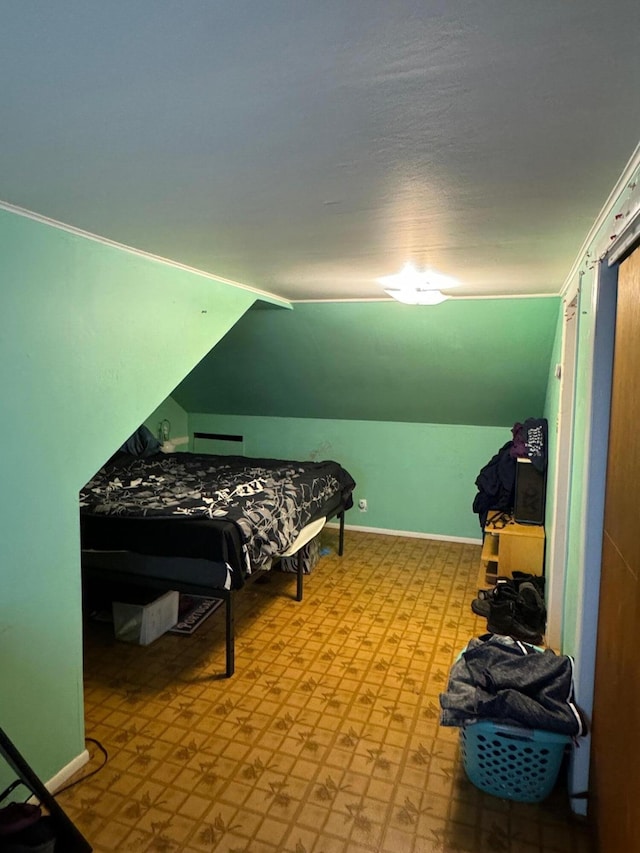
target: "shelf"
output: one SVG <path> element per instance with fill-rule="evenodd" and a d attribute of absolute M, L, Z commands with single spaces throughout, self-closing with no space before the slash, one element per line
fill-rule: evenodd
<path fill-rule="evenodd" d="M 478 588 L 484 588 L 490 586 L 495 585 L 497 578 L 499 574 L 498 569 L 498 563 L 493 561 L 488 562 L 482 562 L 478 578 Z"/>
<path fill-rule="evenodd" d="M 486 533 L 484 539 L 481 556 L 481 560 L 484 562 L 498 562 L 499 550 L 499 537 L 492 533 Z"/>
<path fill-rule="evenodd" d="M 543 526 L 539 525 L 517 523 L 502 513 L 495 511 L 489 513 L 487 521 L 481 555 L 480 583 L 485 584 L 493 584 L 498 576 L 511 577 L 515 570 L 535 575 L 542 575 L 544 566 L 545 531 Z"/>

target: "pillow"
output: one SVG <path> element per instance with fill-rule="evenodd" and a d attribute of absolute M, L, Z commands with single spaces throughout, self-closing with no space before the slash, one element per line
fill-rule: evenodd
<path fill-rule="evenodd" d="M 119 452 L 123 452 L 133 456 L 144 458 L 158 453 L 161 447 L 160 442 L 145 425 L 141 425 L 131 437 L 120 447 Z"/>

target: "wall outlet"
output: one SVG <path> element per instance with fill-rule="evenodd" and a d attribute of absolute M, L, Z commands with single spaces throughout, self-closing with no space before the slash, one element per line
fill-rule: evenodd
<path fill-rule="evenodd" d="M 361 512 L 367 512 L 368 508 L 367 500 L 365 499 L 360 499 L 358 502 L 358 507 Z"/>

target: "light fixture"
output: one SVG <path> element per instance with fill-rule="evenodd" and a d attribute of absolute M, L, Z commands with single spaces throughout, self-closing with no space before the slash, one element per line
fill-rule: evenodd
<path fill-rule="evenodd" d="M 447 276 L 429 270 L 419 271 L 412 262 L 407 262 L 399 273 L 377 279 L 379 283 L 383 285 L 385 292 L 401 303 L 415 305 L 436 305 L 450 298 L 447 294 L 442 293 L 441 288 L 447 289 L 458 285 L 457 281 Z"/>

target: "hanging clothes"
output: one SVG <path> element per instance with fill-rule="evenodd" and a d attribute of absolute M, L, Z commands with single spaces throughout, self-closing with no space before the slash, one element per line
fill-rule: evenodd
<path fill-rule="evenodd" d="M 475 484 L 479 491 L 473 502 L 473 511 L 479 515 L 479 520 L 482 531 L 485 527 L 489 510 L 499 510 L 509 513 L 513 510 L 515 491 L 516 460 L 511 454 L 512 441 L 508 441 L 500 449 L 482 469 L 475 480 Z"/>
<path fill-rule="evenodd" d="M 484 531 L 489 511 L 496 510 L 512 514 L 515 501 L 515 486 L 517 458 L 528 458 L 539 471 L 545 471 L 547 464 L 548 424 L 545 418 L 529 418 L 523 423 L 516 422 L 512 429 L 512 440 L 506 442 L 480 471 L 475 481 L 478 492 L 473 501 L 473 512 L 479 515 L 480 528 Z"/>
<path fill-rule="evenodd" d="M 530 460 L 536 469 L 541 472 L 546 471 L 548 451 L 548 421 L 544 418 L 529 418 L 522 424 L 517 422 L 512 429 L 513 439 L 511 453 L 514 458 L 525 458 Z"/>

